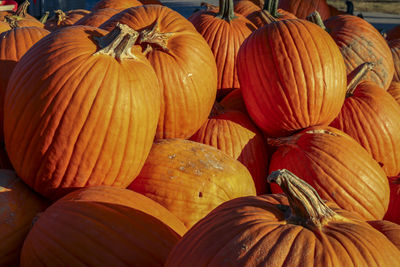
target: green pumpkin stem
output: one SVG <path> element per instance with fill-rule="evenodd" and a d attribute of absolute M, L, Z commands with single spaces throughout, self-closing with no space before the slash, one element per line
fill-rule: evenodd
<path fill-rule="evenodd" d="M 288 198 L 291 212 L 289 216 L 286 220 L 291 223 L 311 228 L 320 228 L 334 218 L 332 217 L 338 216 L 332 209 L 328 207 L 318 194 L 314 188 L 286 169 L 283 169 L 272 172 L 267 178 L 269 183 L 277 183 L 281 188 Z"/>
<path fill-rule="evenodd" d="M 25 0 L 21 5 L 19 5 L 15 13 L 16 16 L 21 17 L 26 17 L 27 11 L 30 4 L 29 0 Z"/>
<path fill-rule="evenodd" d="M 135 59 L 136 57 L 131 51 L 132 46 L 134 45 L 139 35 L 139 33 L 135 31 L 128 26 L 127 25 L 118 23 L 115 28 L 106 35 L 102 37 L 96 37 L 94 38 L 100 48 L 94 55 L 108 55 L 113 57 L 119 61 L 126 59 Z"/>
<path fill-rule="evenodd" d="M 278 10 L 279 0 L 265 0 L 263 8 L 263 10 L 268 11 L 274 18 L 278 18 L 280 15 L 277 10 Z"/>
<path fill-rule="evenodd" d="M 318 11 L 315 11 L 309 15 L 306 19 L 311 22 L 319 26 L 326 31 L 326 28 L 320 15 Z"/>
<path fill-rule="evenodd" d="M 367 62 L 362 64 L 358 67 L 351 73 L 348 76 L 348 81 L 346 97 L 351 97 L 354 93 L 357 86 L 367 73 L 374 68 L 374 63 L 370 62 Z"/>
<path fill-rule="evenodd" d="M 41 17 L 39 21 L 44 24 L 46 23 L 49 16 L 49 11 L 46 11 L 42 17 Z"/>
<path fill-rule="evenodd" d="M 217 16 L 216 17 L 224 20 L 228 22 L 232 21 L 233 19 L 237 18 L 235 14 L 234 13 L 234 5 L 233 0 L 220 0 L 219 3 L 219 12 Z"/>

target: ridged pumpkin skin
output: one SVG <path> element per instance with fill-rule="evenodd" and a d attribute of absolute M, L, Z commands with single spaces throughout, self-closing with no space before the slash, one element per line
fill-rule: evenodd
<path fill-rule="evenodd" d="M 258 126 L 270 136 L 276 137 L 289 135 L 294 132 L 310 126 L 328 124 L 337 116 L 344 101 L 346 90 L 346 73 L 343 59 L 337 46 L 329 35 L 318 26 L 305 20 L 282 20 L 265 26 L 257 30 L 245 40 L 239 51 L 238 58 L 238 73 L 243 97 L 248 111 L 251 117 Z"/>
<path fill-rule="evenodd" d="M 314 188 L 322 198 L 336 203 L 339 207 L 356 213 L 362 218 L 366 220 L 378 220 L 382 219 L 388 209 L 389 199 L 389 186 L 387 178 L 383 170 L 367 151 L 352 138 L 346 134 L 332 127 L 312 127 L 282 141 L 278 149 L 272 156 L 269 169 L 271 171 L 279 169 L 287 169 L 300 177 Z M 280 193 L 281 189 L 272 183 L 271 190 L 274 193 Z"/>
<path fill-rule="evenodd" d="M 232 111 L 224 110 L 209 119 L 190 139 L 190 140 L 212 146 L 224 152 L 240 162 L 247 167 L 253 178 L 256 187 L 257 195 L 264 194 L 269 191 L 265 177 L 267 177 L 268 171 L 269 155 L 267 149 L 267 144 L 263 135 L 256 127 L 248 116 L 238 111 Z"/>
<path fill-rule="evenodd" d="M 390 200 L 388 210 L 384 217 L 384 219 L 390 221 L 394 223 L 400 224 L 400 179 L 399 175 L 394 177 L 389 177 L 390 193 Z"/>
<path fill-rule="evenodd" d="M 254 183 L 250 174 L 246 167 L 236 160 L 217 149 L 213 147 L 195 142 L 181 139 L 163 139 L 155 142 L 143 168 L 140 174 L 129 187 L 129 188 L 146 196 L 161 204 L 174 214 L 189 228 L 205 216 L 213 209 L 224 202 L 237 197 L 252 195 L 256 195 Z"/>
<path fill-rule="evenodd" d="M 215 100 L 217 87 L 217 69 L 212 50 L 190 22 L 178 13 L 167 7 L 158 5 L 145 5 L 127 9 L 113 17 L 102 25 L 101 28 L 108 30 L 119 22 L 127 25 L 143 34 L 154 31 L 154 39 L 150 33 L 147 40 L 142 39 L 143 49 L 151 47 L 148 51 L 147 56 L 157 74 L 159 82 L 163 89 L 163 93 L 160 117 L 157 129 L 156 138 L 190 138 L 201 126 L 206 121 Z"/>
<path fill-rule="evenodd" d="M 98 1 L 92 9 L 92 11 L 100 10 L 101 9 L 110 8 L 122 10 L 133 7 L 138 6 L 140 6 L 144 4 L 155 4 L 162 5 L 161 1 L 155 0 L 100 0 L 102 1 Z"/>
<path fill-rule="evenodd" d="M 89 14 L 90 14 L 90 11 L 82 9 L 74 9 L 76 10 L 71 10 L 64 13 L 64 12 L 60 10 L 55 10 L 56 14 L 51 18 L 48 19 L 45 24 L 45 28 L 50 31 L 54 31 L 60 28 L 71 26 L 84 17 Z"/>
<path fill-rule="evenodd" d="M 388 44 L 391 50 L 392 55 L 394 63 L 394 72 L 393 81 L 396 82 L 400 82 L 400 36 L 399 38 L 389 42 Z"/>
<path fill-rule="evenodd" d="M 400 225 L 398 224 L 393 223 L 389 221 L 383 220 L 379 220 L 377 221 L 368 221 L 369 224 L 377 230 L 383 234 L 400 250 Z"/>
<path fill-rule="evenodd" d="M 345 61 L 347 74 L 349 74 L 363 63 L 368 62 L 374 63 L 374 71 L 369 72 L 362 80 L 373 81 L 386 90 L 389 86 L 392 80 L 394 71 L 393 59 L 388 45 L 386 41 L 378 31 L 368 22 L 356 16 L 350 15 L 340 15 L 327 19 L 324 23 L 329 33 L 339 47 Z"/>
<path fill-rule="evenodd" d="M 11 28 L 8 23 L 1 21 L 0 22 L 0 33 L 10 30 Z"/>
<path fill-rule="evenodd" d="M 107 8 L 103 8 L 105 9 L 100 9 L 92 12 L 88 14 L 76 22 L 75 23 L 74 25 L 83 25 L 95 27 L 98 27 L 113 16 L 114 15 L 120 12 L 121 11 L 117 9 Z"/>
<path fill-rule="evenodd" d="M 396 101 L 400 106 L 400 82 L 392 82 L 387 91 Z"/>
<path fill-rule="evenodd" d="M 347 97 L 339 115 L 330 125 L 346 133 L 352 137 L 368 151 L 376 161 L 380 163 L 387 176 L 394 176 L 400 173 L 400 105 L 395 101 L 391 95 L 376 84 L 372 82 L 363 82 L 357 85 L 354 94 Z"/>
<path fill-rule="evenodd" d="M 37 42 L 45 36 L 49 34 L 50 32 L 42 28 L 34 27 L 25 27 L 19 28 L 19 27 L 0 34 L 0 106 L 1 104 L 0 113 L 0 139 L 3 144 L 3 107 L 5 91 L 12 72 L 19 61 L 24 54 Z"/>
<path fill-rule="evenodd" d="M 400 37 L 400 25 L 399 25 L 397 26 L 396 26 L 389 30 L 387 33 L 386 39 L 389 41 L 396 40 L 394 39 L 399 39 Z"/>
<path fill-rule="evenodd" d="M 150 150 L 154 137 L 159 114 L 160 98 L 160 90 L 154 70 L 136 46 L 131 50 L 136 59 L 117 59 L 112 56 L 96 53 L 101 50 L 93 39 L 104 36 L 109 32 L 86 26 L 75 26 L 61 29 L 43 38 L 25 54 L 15 68 L 6 91 L 4 112 L 5 116 L 4 125 L 6 150 L 17 173 L 29 186 L 49 198 L 58 198 L 72 190 L 83 186 L 106 185 L 120 187 L 127 187 L 139 173 Z"/>
<path fill-rule="evenodd" d="M 35 216 L 46 208 L 46 203 L 18 178 L 16 176 L 14 171 L 1 169 L 0 172 L 0 253 L 0 266 L 18 266 L 20 253 L 24 241 L 30 229 L 33 220 Z"/>
<path fill-rule="evenodd" d="M 102 186 L 82 189 L 69 194 L 52 205 L 38 218 L 26 239 L 21 254 L 21 266 L 43 266 L 44 261 L 46 266 L 163 266 L 170 251 L 186 230 L 182 223 L 173 215 L 164 208 L 150 199 L 129 190 Z"/>
<path fill-rule="evenodd" d="M 296 17 L 300 19 L 304 19 L 312 13 L 316 11 L 320 14 L 321 18 L 324 20 L 330 17 L 330 10 L 326 0 L 280 0 L 279 3 L 279 8 L 280 8 L 289 12 L 295 15 Z"/>
<path fill-rule="evenodd" d="M 229 110 L 234 109 L 232 110 L 237 110 L 243 113 L 247 114 L 247 111 L 240 88 L 239 88 L 232 91 L 227 95 L 220 101 L 220 105 L 224 107 L 225 109 Z"/>
<path fill-rule="evenodd" d="M 287 216 L 291 214 L 287 198 L 283 195 L 276 194 L 253 197 L 244 197 L 225 202 L 214 210 L 187 232 L 174 248 L 168 257 L 165 267 L 192 266 L 244 266 L 248 267 L 257 266 L 324 266 L 328 267 L 343 266 L 395 266 L 400 259 L 400 253 L 392 243 L 382 234 L 374 229 L 364 221 L 359 220 L 351 213 L 342 209 L 338 209 L 328 201 L 327 205 L 337 214 L 319 227 L 309 226 L 306 221 L 304 226 Z"/>

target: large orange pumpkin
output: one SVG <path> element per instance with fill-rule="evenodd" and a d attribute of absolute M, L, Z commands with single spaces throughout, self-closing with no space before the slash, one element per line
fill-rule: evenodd
<path fill-rule="evenodd" d="M 72 10 L 65 12 L 61 10 L 55 10 L 54 12 L 54 16 L 48 19 L 45 24 L 45 28 L 50 31 L 53 31 L 63 27 L 71 26 L 72 25 L 82 18 L 91 13 L 90 12 L 90 11 L 82 9 L 74 9 L 76 10 Z"/>
<path fill-rule="evenodd" d="M 213 209 L 224 202 L 237 197 L 252 195 L 256 195 L 256 192 L 253 180 L 249 172 L 244 165 L 221 151 L 213 147 L 195 142 L 181 139 L 163 139 L 155 142 L 143 168 L 140 174 L 129 187 L 129 188 L 146 196 L 161 204 L 174 214 L 189 228 L 206 215 Z"/>
<path fill-rule="evenodd" d="M 206 120 L 211 110 L 216 97 L 217 81 L 217 70 L 214 57 L 210 48 L 203 38 L 189 21 L 175 11 L 167 7 L 159 5 L 146 5 L 127 9 L 113 17 L 100 27 L 109 31 L 118 22 L 125 24 L 140 32 L 138 43 L 142 43 L 143 49 L 156 72 L 163 91 L 161 112 L 157 129 L 156 138 L 190 138 L 201 126 Z"/>
<path fill-rule="evenodd" d="M 42 266 L 45 261 L 45 265 L 54 266 L 66 265 L 73 266 L 163 266 L 170 251 L 186 230 L 183 224 L 176 217 L 154 201 L 140 194 L 124 189 L 102 186 L 82 189 L 69 194 L 52 205 L 35 222 L 24 243 L 21 255 L 21 266 Z"/>
<path fill-rule="evenodd" d="M 346 72 L 343 58 L 337 46 L 329 35 L 318 26 L 308 21 L 297 19 L 276 21 L 257 30 L 245 40 L 239 51 L 238 58 L 238 73 L 243 97 L 248 111 L 251 117 L 258 126 L 270 136 L 287 136 L 294 132 L 310 126 L 329 124 L 338 114 L 345 98 L 346 88 Z"/>
<path fill-rule="evenodd" d="M 400 224 L 400 176 L 396 176 L 392 177 L 389 177 L 390 193 L 390 200 L 388 210 L 384 217 L 384 219 L 395 223 Z"/>
<path fill-rule="evenodd" d="M 98 27 L 113 16 L 114 15 L 120 12 L 120 10 L 109 8 L 103 8 L 105 9 L 101 9 L 94 11 L 93 11 L 89 14 L 88 14 L 73 24 L 75 25 L 83 25 L 95 27 Z"/>
<path fill-rule="evenodd" d="M 168 256 L 166 267 L 189 266 L 317 266 L 331 267 L 338 266 L 396 266 L 400 261 L 400 251 L 381 233 L 349 212 L 338 208 L 330 202 L 325 203 L 310 186 L 286 170 L 280 170 L 272 173 L 268 178 L 269 181 L 278 183 L 282 188 L 287 196 L 281 195 L 266 195 L 255 197 L 244 197 L 225 202 L 214 210 L 185 234 Z"/>
<path fill-rule="evenodd" d="M 139 34 L 125 25 L 119 25 L 110 32 L 87 26 L 77 26 L 63 28 L 43 38 L 26 53 L 14 69 L 6 91 L 4 114 L 4 129 L 6 149 L 17 174 L 30 186 L 45 196 L 52 198 L 57 198 L 73 189 L 86 186 L 103 185 L 126 187 L 130 184 L 139 172 L 150 150 L 154 137 L 159 114 L 160 100 L 160 90 L 156 75 L 151 65 L 140 51 L 140 47 L 132 46 Z"/>
<path fill-rule="evenodd" d="M 400 82 L 400 38 L 390 41 L 388 44 L 391 50 L 394 63 L 394 72 L 393 81 L 396 82 Z"/>
<path fill-rule="evenodd" d="M 333 127 L 313 127 L 287 138 L 279 138 L 275 141 L 279 148 L 272 156 L 270 164 L 270 171 L 286 168 L 315 188 L 322 198 L 336 203 L 339 207 L 358 214 L 365 220 L 381 220 L 388 209 L 389 201 L 389 184 L 384 171 L 366 150 L 352 138 L 346 134 Z M 271 185 L 272 193 L 281 193 L 280 189 L 275 185 Z"/>
<path fill-rule="evenodd" d="M 0 172 L 0 253 L 0 266 L 18 266 L 20 253 L 24 241 L 31 227 L 32 222 L 37 214 L 45 209 L 47 205 L 46 202 L 37 195 L 16 176 L 15 172 L 1 169 Z"/>

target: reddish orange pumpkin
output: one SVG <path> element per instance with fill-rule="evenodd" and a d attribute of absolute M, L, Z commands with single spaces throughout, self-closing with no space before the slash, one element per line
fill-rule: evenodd
<path fill-rule="evenodd" d="M 381 233 L 346 210 L 340 209 L 330 202 L 325 203 L 308 184 L 284 170 L 273 172 L 267 179 L 273 181 L 280 185 L 288 197 L 284 195 L 266 195 L 255 197 L 244 197 L 225 202 L 214 210 L 185 234 L 168 256 L 165 267 L 192 266 L 322 266 L 326 267 L 341 266 L 396 266 L 400 260 L 400 251 Z"/>
<path fill-rule="evenodd" d="M 25 241 L 21 255 L 21 266 L 41 266 L 45 261 L 48 266 L 58 266 L 66 264 L 73 266 L 162 266 L 170 251 L 186 230 L 182 222 L 160 205 L 145 196 L 126 189 L 121 189 L 103 186 L 87 188 L 73 192 L 56 202 L 43 213 L 34 224 Z"/>
<path fill-rule="evenodd" d="M 341 52 L 345 61 L 347 74 L 349 74 L 355 69 L 365 62 L 370 62 L 374 64 L 374 71 L 369 72 L 362 80 L 365 80 L 374 82 L 384 89 L 387 90 L 393 78 L 394 70 L 393 58 L 392 57 L 389 46 L 378 30 L 365 20 L 353 15 L 339 15 L 324 21 L 327 30 L 335 41 Z"/>
<path fill-rule="evenodd" d="M 339 113 L 344 101 L 346 90 L 346 72 L 343 58 L 337 46 L 329 35 L 317 25 L 304 20 L 297 19 L 295 20 L 284 20 L 269 24 L 257 30 L 245 40 L 239 51 L 238 58 L 238 72 L 242 93 L 248 112 L 258 127 L 265 131 L 267 135 L 276 137 L 289 135 L 308 126 L 329 124 Z"/>
<path fill-rule="evenodd" d="M 124 1 L 118 0 L 101 0 L 96 3 L 92 10 L 93 11 L 99 10 L 100 9 L 109 8 L 123 10 L 129 8 L 146 4 L 153 4 L 162 5 L 161 1 L 155 0 L 122 0 Z"/>
<path fill-rule="evenodd" d="M 237 110 L 245 114 L 247 114 L 247 110 L 244 102 L 240 88 L 239 88 L 232 91 L 227 95 L 220 101 L 220 105 L 224 107 L 225 109 L 230 110 Z"/>
<path fill-rule="evenodd" d="M 80 187 L 99 185 L 127 187 L 139 173 L 150 150 L 154 137 L 159 114 L 160 98 L 160 90 L 156 75 L 151 65 L 141 52 L 141 47 L 132 46 L 139 34 L 125 25 L 119 25 L 110 32 L 87 26 L 65 27 L 43 38 L 26 53 L 14 69 L 6 91 L 4 114 L 4 129 L 6 149 L 17 174 L 32 188 L 49 198 L 58 198 L 70 191 Z"/>
<path fill-rule="evenodd" d="M 270 171 L 281 169 L 288 169 L 315 188 L 322 198 L 336 203 L 339 207 L 356 213 L 366 220 L 377 220 L 382 219 L 388 209 L 389 201 L 389 184 L 384 171 L 366 150 L 352 138 L 346 134 L 332 127 L 312 127 L 295 135 L 285 138 L 279 138 L 274 142 L 280 147 L 272 156 L 270 164 Z M 270 185 L 273 193 L 279 193 L 282 191 L 274 185 Z"/>
<path fill-rule="evenodd" d="M 390 200 L 388 210 L 384 218 L 384 219 L 395 223 L 400 224 L 400 176 L 397 176 L 393 177 L 389 177 L 390 193 Z"/>
<path fill-rule="evenodd" d="M 24 241 L 31 227 L 32 222 L 37 214 L 45 209 L 47 205 L 44 200 L 37 195 L 16 176 L 15 172 L 1 169 L 0 172 L 0 253 L 0 266 L 18 266 L 21 249 Z"/>
<path fill-rule="evenodd" d="M 279 4 L 279 8 L 288 11 L 296 16 L 297 18 L 304 19 L 312 13 L 316 11 L 320 14 L 322 19 L 324 20 L 330 17 L 330 10 L 326 0 L 280 0 Z"/>
<path fill-rule="evenodd" d="M 383 220 L 379 220 L 377 221 L 368 221 L 369 224 L 377 230 L 383 234 L 400 250 L 400 225 L 398 224 L 393 223 L 389 221 Z"/>
<path fill-rule="evenodd" d="M 90 12 L 90 11 L 82 9 L 77 9 L 75 10 L 71 10 L 64 13 L 62 10 L 55 10 L 54 13 L 55 13 L 53 17 L 47 20 L 45 24 L 45 28 L 50 31 L 54 31 L 60 28 L 70 26 L 74 24 L 82 18 L 91 13 Z"/>
<path fill-rule="evenodd" d="M 394 63 L 394 72 L 393 81 L 396 82 L 400 82 L 400 36 L 399 39 L 397 39 L 393 40 L 388 43 L 391 50 L 392 55 Z"/>
<path fill-rule="evenodd" d="M 399 105 L 400 103 L 400 82 L 392 82 L 390 86 L 387 91 L 396 101 Z"/>
<path fill-rule="evenodd" d="M 163 139 L 155 142 L 143 168 L 140 174 L 129 187 L 129 188 L 146 196 L 161 204 L 174 214 L 189 228 L 205 216 L 213 209 L 222 203 L 234 198 L 243 196 L 256 195 L 255 187 L 251 175 L 244 165 L 221 151 L 213 147 L 195 142 L 181 139 Z"/>
<path fill-rule="evenodd" d="M 114 15 L 120 12 L 120 10 L 109 8 L 103 8 L 105 9 L 101 9 L 94 11 L 93 11 L 77 21 L 74 25 L 83 25 L 95 27 L 98 27 L 113 16 Z"/>
<path fill-rule="evenodd" d="M 330 17 L 340 15 L 346 14 L 346 12 L 344 12 L 340 10 L 339 10 L 335 7 L 329 4 L 328 3 L 328 7 L 330 12 Z"/>
<path fill-rule="evenodd" d="M 141 33 L 137 43 L 142 44 L 143 50 L 156 72 L 163 91 L 161 110 L 156 136 L 157 139 L 166 138 L 190 138 L 201 126 L 206 120 L 211 110 L 216 97 L 217 81 L 217 69 L 212 50 L 190 22 L 178 13 L 167 7 L 158 5 L 145 5 L 127 9 L 116 15 L 102 25 L 101 28 L 108 30 L 119 22 L 128 25 Z"/>

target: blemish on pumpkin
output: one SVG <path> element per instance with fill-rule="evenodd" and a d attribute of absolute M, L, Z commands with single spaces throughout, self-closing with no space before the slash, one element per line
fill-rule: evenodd
<path fill-rule="evenodd" d="M 174 159 L 176 156 L 176 154 L 170 154 L 172 155 L 168 155 L 169 160 L 170 159 Z"/>
<path fill-rule="evenodd" d="M 203 197 L 202 191 L 201 193 L 200 191 L 198 196 L 200 197 Z"/>
<path fill-rule="evenodd" d="M 184 171 L 185 169 L 185 167 L 184 166 L 180 166 L 179 169 L 180 171 Z"/>

